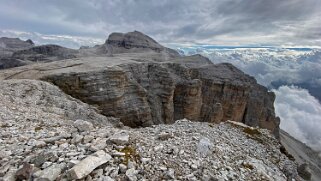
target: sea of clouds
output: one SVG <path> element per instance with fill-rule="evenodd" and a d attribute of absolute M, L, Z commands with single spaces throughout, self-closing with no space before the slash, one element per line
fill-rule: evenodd
<path fill-rule="evenodd" d="M 319 102 L 315 97 L 311 96 L 307 90 L 299 88 L 295 86 L 280 86 L 277 90 L 273 90 L 276 95 L 275 107 L 276 113 L 281 119 L 280 128 L 287 131 L 291 135 L 316 150 L 321 151 L 321 106 Z"/>
<path fill-rule="evenodd" d="M 255 77 L 258 82 L 267 87 L 276 94 L 275 108 L 277 116 L 281 117 L 281 123 L 280 127 L 294 137 L 312 148 L 321 152 L 321 62 L 321 50 L 313 49 L 297 49 L 275 48 L 225 48 L 216 48 L 212 49 L 201 47 L 195 48 L 179 49 L 181 53 L 188 54 L 192 54 L 199 53 L 206 56 L 215 63 L 227 62 L 231 63 L 245 72 Z"/>

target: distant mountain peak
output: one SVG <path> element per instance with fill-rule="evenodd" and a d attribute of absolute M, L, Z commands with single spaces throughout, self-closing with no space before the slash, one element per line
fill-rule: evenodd
<path fill-rule="evenodd" d="M 0 48 L 7 49 L 5 50 L 11 51 L 25 49 L 29 48 L 33 46 L 34 46 L 34 44 L 30 39 L 26 41 L 24 41 L 19 38 L 15 38 L 1 37 L 0 40 Z"/>
<path fill-rule="evenodd" d="M 136 31 L 125 33 L 118 33 L 120 32 L 111 33 L 108 38 L 105 42 L 100 49 L 100 52 L 113 54 L 114 53 L 129 53 L 146 52 L 151 51 L 159 53 L 165 52 L 171 55 L 175 56 L 179 56 L 178 52 L 174 50 L 165 47 L 160 44 L 152 38 L 148 36 L 141 32 L 134 30 Z"/>
<path fill-rule="evenodd" d="M 31 39 L 27 39 L 29 40 L 26 40 L 26 42 L 32 45 L 34 45 L 34 43 Z"/>

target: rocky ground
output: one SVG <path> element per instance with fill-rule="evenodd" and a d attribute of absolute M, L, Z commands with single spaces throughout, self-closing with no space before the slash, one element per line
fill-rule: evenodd
<path fill-rule="evenodd" d="M 104 117 L 97 113 L 94 108 L 67 95 L 51 84 L 34 80 L 8 80 L 0 82 L 0 180 L 90 180 L 228 180 L 285 180 L 293 178 L 299 180 L 296 169 L 296 164 L 280 151 L 281 146 L 268 130 L 249 127 L 239 123 L 229 122 L 217 124 L 194 122 L 186 120 L 180 120 L 170 125 L 155 125 L 151 127 L 134 129 L 122 126 L 117 119 Z"/>

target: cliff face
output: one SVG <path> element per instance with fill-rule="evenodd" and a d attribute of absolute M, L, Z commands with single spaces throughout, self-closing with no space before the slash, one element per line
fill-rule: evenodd
<path fill-rule="evenodd" d="M 230 64 L 209 65 L 205 67 L 199 67 L 187 68 L 184 64 L 172 63 L 159 63 L 150 62 L 146 63 L 131 63 L 109 68 L 103 70 L 45 76 L 41 79 L 51 82 L 59 87 L 67 93 L 87 103 L 98 106 L 102 114 L 119 118 L 124 124 L 132 127 L 149 126 L 154 124 L 167 123 L 172 123 L 176 120 L 186 118 L 195 121 L 202 121 L 216 123 L 228 120 L 232 120 L 244 123 L 253 126 L 257 126 L 269 129 L 273 131 L 277 134 L 278 130 L 279 120 L 275 117 L 273 108 L 274 94 L 269 92 L 263 87 L 256 84 L 254 79 L 244 74 Z"/>
<path fill-rule="evenodd" d="M 126 34 L 112 34 L 104 45 L 98 46 L 99 55 L 83 57 L 57 62 L 27 66 L 0 73 L 0 79 L 24 78 L 39 79 L 51 82 L 68 94 L 98 108 L 103 115 L 117 117 L 126 125 L 133 127 L 148 126 L 163 123 L 172 123 L 176 120 L 185 118 L 195 121 L 217 123 L 229 120 L 240 122 L 253 126 L 257 126 L 271 130 L 278 136 L 279 120 L 274 114 L 274 94 L 269 92 L 264 87 L 257 84 L 255 79 L 245 74 L 230 64 L 219 64 L 215 65 L 205 58 L 198 55 L 187 57 L 181 57 L 171 49 L 165 48 L 149 37 L 138 32 L 134 32 Z M 105 55 L 102 48 L 106 48 Z"/>

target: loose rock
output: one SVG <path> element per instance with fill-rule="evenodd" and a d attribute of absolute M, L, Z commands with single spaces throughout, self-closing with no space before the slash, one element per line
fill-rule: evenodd
<path fill-rule="evenodd" d="M 81 161 L 77 164 L 69 171 L 70 177 L 72 179 L 79 179 L 83 178 L 93 171 L 94 169 L 103 164 L 107 162 L 111 159 L 111 156 L 103 151 L 101 150 L 100 150 Z"/>
<path fill-rule="evenodd" d="M 128 143 L 129 139 L 129 137 L 128 132 L 124 131 L 119 131 L 121 132 L 116 133 L 110 137 L 109 138 L 110 141 L 118 145 L 124 145 Z"/>
<path fill-rule="evenodd" d="M 80 121 L 79 119 L 75 121 L 74 124 L 77 129 L 81 132 L 85 131 L 89 131 L 93 129 L 93 124 L 87 121 L 81 120 Z"/>

